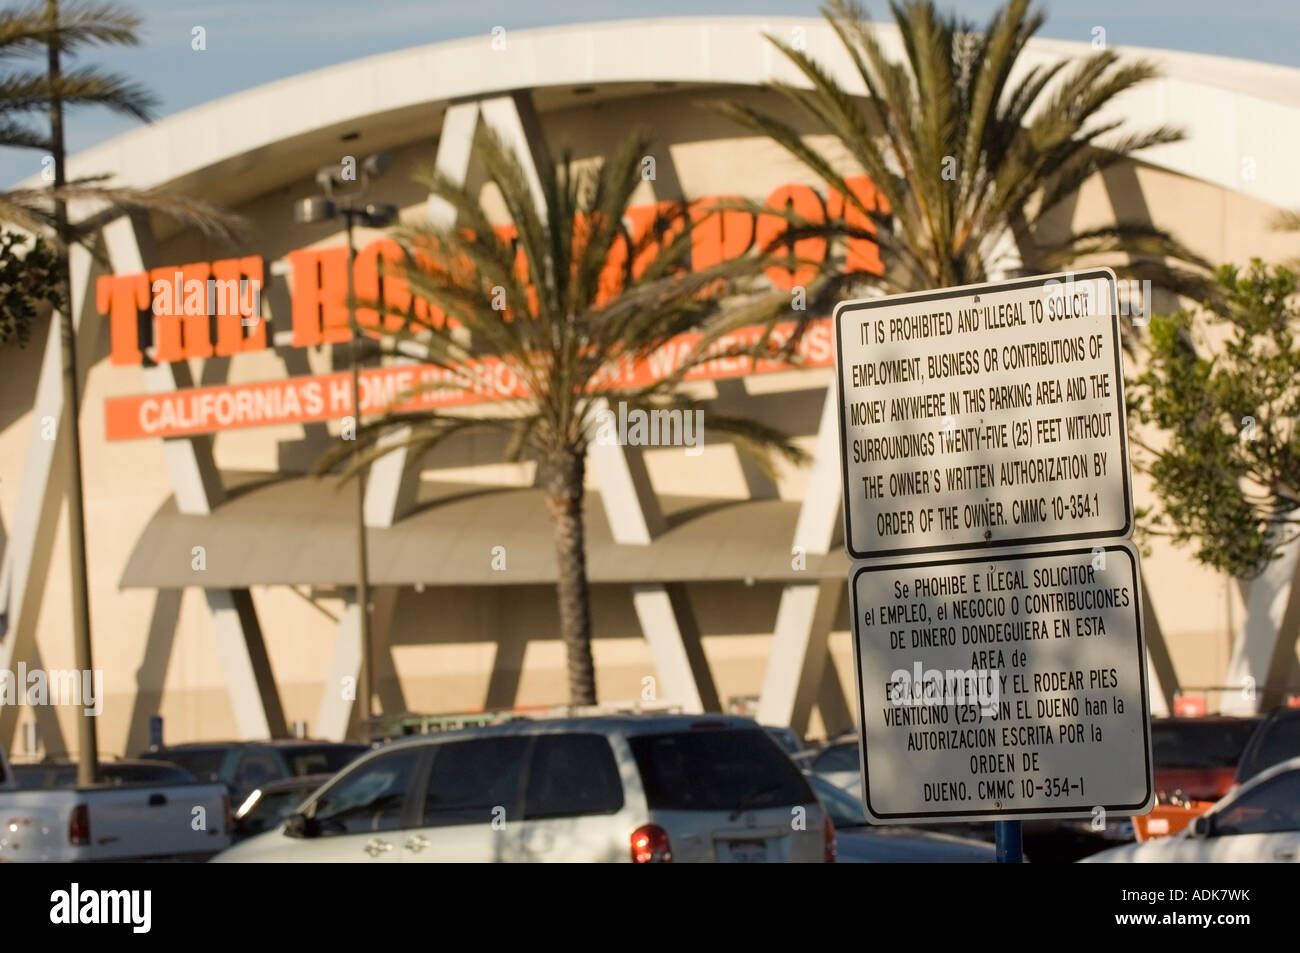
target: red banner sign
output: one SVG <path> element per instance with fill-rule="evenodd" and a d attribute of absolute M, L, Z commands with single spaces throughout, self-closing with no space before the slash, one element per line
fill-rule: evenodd
<path fill-rule="evenodd" d="M 107 440 L 184 436 L 233 429 L 336 419 L 353 413 L 349 372 L 255 383 L 197 388 L 167 393 L 110 398 L 105 401 L 105 431 Z M 490 401 L 527 398 L 528 394 L 515 367 L 500 358 L 465 363 L 454 371 L 433 365 L 402 365 L 365 370 L 358 376 L 362 415 L 376 414 L 390 410 L 434 410 Z M 829 318 L 811 322 L 798 343 L 796 364 L 738 357 L 726 353 L 755 345 L 763 332 L 759 327 L 745 328 L 714 343 L 709 352 L 719 355 L 690 369 L 685 380 L 719 379 L 800 368 L 828 367 L 833 364 L 833 342 Z M 679 369 L 700 344 L 700 333 L 676 336 L 642 360 L 617 361 L 607 365 L 593 382 L 594 390 L 618 390 L 643 387 Z M 795 325 L 788 321 L 774 329 L 773 340 L 779 344 L 787 340 Z M 432 383 L 448 385 L 410 395 L 412 389 Z"/>

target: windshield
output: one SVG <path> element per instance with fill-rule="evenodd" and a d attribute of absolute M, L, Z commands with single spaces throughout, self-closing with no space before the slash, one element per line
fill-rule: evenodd
<path fill-rule="evenodd" d="M 1240 721 L 1195 721 L 1155 722 L 1152 726 L 1152 750 L 1155 770 L 1234 768 L 1258 722 L 1247 718 Z"/>
<path fill-rule="evenodd" d="M 274 826 L 294 812 L 311 793 L 311 789 L 264 792 L 246 816 L 265 821 L 267 827 Z"/>
<path fill-rule="evenodd" d="M 864 809 L 861 803 L 849 793 L 818 777 L 813 776 L 808 778 L 811 787 L 827 811 L 836 827 L 845 827 L 864 826 L 868 824 Z"/>
<path fill-rule="evenodd" d="M 803 776 L 764 731 L 756 729 L 692 731 L 631 737 L 629 741 L 644 784 L 649 808 L 653 810 L 683 810 L 726 811 L 806 804 L 814 800 Z"/>
<path fill-rule="evenodd" d="M 1288 715 L 1273 720 L 1263 729 L 1261 738 L 1250 754 L 1249 764 L 1242 764 L 1243 772 L 1239 780 L 1246 780 L 1281 762 L 1300 755 L 1300 716 L 1294 716 Z"/>
<path fill-rule="evenodd" d="M 220 774 L 230 749 L 222 747 L 182 749 L 172 749 L 162 752 L 158 756 L 179 766 L 197 779 L 204 782 L 220 782 L 224 780 Z"/>

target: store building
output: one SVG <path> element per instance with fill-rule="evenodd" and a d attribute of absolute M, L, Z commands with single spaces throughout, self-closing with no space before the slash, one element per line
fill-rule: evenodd
<path fill-rule="evenodd" d="M 126 134 L 71 159 L 69 174 L 112 173 L 118 181 L 194 193 L 246 216 L 253 228 L 246 247 L 221 246 L 163 223 L 121 218 L 102 230 L 111 272 L 81 252 L 72 259 L 84 400 L 81 419 L 95 664 L 105 672 L 99 744 L 106 753 L 133 754 L 147 743 L 150 716 L 163 715 L 168 741 L 286 734 L 299 722 L 312 735 L 342 737 L 355 714 L 346 690 L 360 663 L 352 493 L 305 472 L 333 441 L 349 405 L 339 329 L 347 258 L 338 224 L 295 224 L 294 202 L 317 193 L 316 169 L 387 150 L 394 163 L 371 193 L 409 218 L 438 213 L 410 176 L 430 163 L 474 185 L 474 131 L 488 122 L 528 153 L 570 147 L 578 158 L 604 155 L 636 125 L 654 132 L 655 179 L 644 183 L 639 216 L 663 201 L 733 195 L 794 201 L 834 216 L 837 200 L 780 149 L 729 124 L 707 107 L 719 97 L 782 108 L 764 82 L 796 78 L 763 34 L 798 37 L 848 83 L 852 68 L 826 24 L 807 19 L 686 18 L 571 26 L 477 37 L 378 56 L 251 89 Z M 818 735 L 851 725 L 854 692 L 840 523 L 836 421 L 827 399 L 832 357 L 824 319 L 805 339 L 802 368 L 753 373 L 719 360 L 694 385 L 720 409 L 737 409 L 796 434 L 816 462 L 772 481 L 707 433 L 703 453 L 615 447 L 593 450 L 588 517 L 598 691 L 608 701 L 651 699 L 691 710 L 745 709 Z M 564 655 L 555 615 L 549 518 L 529 467 L 503 464 L 496 441 L 478 437 L 453 443 L 408 469 L 398 454 L 376 466 L 366 494 L 378 691 L 385 711 L 440 712 L 549 705 L 565 701 Z M 1180 125 L 1188 136 L 1085 184 L 1067 215 L 1077 224 L 1129 217 L 1161 224 L 1210 261 L 1275 260 L 1300 253 L 1300 238 L 1269 229 L 1274 211 L 1300 205 L 1300 70 L 1200 55 L 1135 49 L 1159 63 L 1164 74 L 1120 103 L 1137 126 Z M 41 328 L 27 349 L 0 351 L 1 668 L 72 668 L 57 336 Z M 1180 693 L 1205 694 L 1211 709 L 1249 709 L 1256 696 L 1225 685 L 1298 690 L 1293 558 L 1246 590 L 1158 542 L 1145 562 L 1153 710 L 1168 711 Z M 0 707 L 0 743 L 20 754 L 33 734 L 42 751 L 61 752 L 75 741 L 73 708 Z M 257 320 L 243 321 L 234 305 L 185 314 L 186 282 L 212 278 L 233 296 L 260 287 Z M 357 292 L 375 291 L 392 245 L 380 231 L 358 232 Z M 1088 43 L 1035 41 L 1022 66 L 1088 51 Z M 364 381 L 378 407 L 410 370 L 395 364 Z M 752 237 L 752 224 L 694 250 L 699 260 Z M 156 281 L 172 282 L 171 307 L 156 304 Z M 809 132 L 810 142 L 835 154 L 834 140 Z"/>

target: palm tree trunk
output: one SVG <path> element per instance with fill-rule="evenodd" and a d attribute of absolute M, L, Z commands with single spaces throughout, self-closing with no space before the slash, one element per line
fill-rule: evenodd
<path fill-rule="evenodd" d="M 552 516 L 557 569 L 557 592 L 561 634 L 566 649 L 570 702 L 574 705 L 592 705 L 596 703 L 595 675 L 591 647 L 590 597 L 586 566 L 583 512 L 585 457 L 579 452 L 563 450 L 555 454 L 550 463 L 546 487 L 548 507 Z"/>
<path fill-rule="evenodd" d="M 71 602 L 75 665 L 84 673 L 93 670 L 91 640 L 79 425 L 80 398 L 77 375 L 73 299 L 69 269 L 69 233 L 66 203 L 57 198 L 53 204 L 58 246 L 58 277 L 62 300 L 59 310 L 63 408 L 69 443 L 69 482 L 67 500 L 69 532 Z M 91 785 L 96 781 L 98 752 L 95 717 L 80 711 L 77 715 L 78 735 L 78 785 Z M 52 92 L 49 107 L 55 190 L 66 184 L 63 112 L 61 99 Z M 61 78 L 60 48 L 57 43 L 58 0 L 45 0 L 44 10 L 50 26 L 47 75 L 52 88 Z"/>

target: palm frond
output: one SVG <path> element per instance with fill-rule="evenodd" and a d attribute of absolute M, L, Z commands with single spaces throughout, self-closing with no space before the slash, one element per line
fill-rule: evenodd
<path fill-rule="evenodd" d="M 30 216 L 39 220 L 49 216 L 43 211 L 52 200 L 93 202 L 105 206 L 103 210 L 78 223 L 73 232 L 79 234 L 90 234 L 102 225 L 104 219 L 126 213 L 139 212 L 160 214 L 213 238 L 234 243 L 247 235 L 247 224 L 242 218 L 222 210 L 205 200 L 160 189 L 140 189 L 102 185 L 69 183 L 57 189 L 14 189 L 0 194 L 11 209 L 22 209 Z"/>
<path fill-rule="evenodd" d="M 0 12 L 0 57 L 23 55 L 46 50 L 52 42 L 64 52 L 95 46 L 133 46 L 138 44 L 139 17 L 128 9 L 111 3 L 91 3 L 65 0 L 59 4 L 57 26 L 51 26 L 43 4 L 35 3 L 23 8 L 10 8 Z"/>
<path fill-rule="evenodd" d="M 1017 60 L 1046 17 L 1027 0 L 1011 0 L 993 14 L 982 34 L 927 0 L 909 0 L 889 6 L 904 51 L 900 59 L 887 58 L 865 13 L 857 4 L 835 0 L 823 12 L 867 92 L 865 101 L 854 96 L 813 55 L 768 37 L 808 85 L 771 84 L 810 129 L 834 135 L 888 202 L 888 218 L 864 209 L 878 229 L 870 237 L 878 246 L 886 269 L 871 280 L 886 290 L 915 290 L 986 280 L 1006 264 L 996 250 L 1008 234 L 1018 239 L 1024 269 L 1047 272 L 1049 262 L 1070 262 L 1069 255 L 1114 255 L 1118 266 L 1129 253 L 1150 259 L 1187 252 L 1174 242 L 1123 230 L 1044 245 L 1024 240 L 1038 234 L 1041 218 L 1091 179 L 1143 150 L 1181 140 L 1183 132 L 1174 128 L 1135 129 L 1120 121 L 1100 118 L 1117 97 L 1157 76 L 1153 63 L 1126 59 L 1110 49 L 1028 69 L 1012 84 Z M 720 104 L 714 108 L 739 125 L 771 139 L 851 203 L 843 172 L 805 141 L 796 123 L 754 105 Z M 827 222 L 825 236 L 844 238 L 842 225 Z M 1181 262 L 1193 274 L 1204 266 L 1192 255 Z"/>

